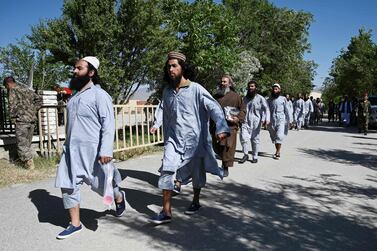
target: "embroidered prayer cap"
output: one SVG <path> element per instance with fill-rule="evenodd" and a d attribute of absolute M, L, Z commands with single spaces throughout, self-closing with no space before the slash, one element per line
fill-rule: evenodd
<path fill-rule="evenodd" d="M 98 70 L 100 62 L 99 61 L 96 57 L 92 56 L 87 56 L 81 59 L 82 60 L 83 60 L 89 63 L 97 70 Z"/>
<path fill-rule="evenodd" d="M 185 62 L 186 60 L 186 56 L 183 54 L 179 52 L 177 52 L 171 51 L 173 52 L 169 52 L 168 55 L 168 60 L 173 59 L 179 59 Z"/>
<path fill-rule="evenodd" d="M 272 86 L 272 88 L 277 87 L 280 89 L 281 89 L 281 87 L 278 83 L 274 83 Z"/>

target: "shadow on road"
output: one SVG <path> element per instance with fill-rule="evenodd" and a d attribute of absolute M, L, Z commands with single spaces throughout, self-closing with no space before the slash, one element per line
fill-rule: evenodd
<path fill-rule="evenodd" d="M 173 203 L 173 223 L 162 226 L 152 227 L 133 220 L 126 222 L 120 222 L 114 219 L 108 219 L 114 224 L 124 224 L 143 235 L 149 235 L 153 240 L 151 249 L 166 249 L 167 245 L 174 249 L 187 250 L 276 250 L 372 250 L 377 246 L 377 241 L 375 237 L 376 229 L 370 226 L 351 214 L 345 216 L 324 208 L 302 204 L 290 199 L 286 191 L 288 189 L 294 192 L 306 192 L 303 186 L 293 184 L 287 187 L 276 184 L 281 187 L 275 192 L 263 190 L 231 182 L 233 183 L 219 183 L 215 185 L 208 185 L 208 189 L 203 189 L 202 206 L 198 214 L 191 216 L 177 216 L 177 211 L 181 212 L 177 206 L 176 199 Z M 158 196 L 145 196 L 143 192 L 127 190 L 142 203 L 156 203 L 162 198 Z M 331 201 L 333 194 L 319 195 L 312 191 L 303 195 L 315 200 Z M 353 190 L 352 185 L 342 184 L 344 185 L 338 193 L 358 194 L 360 189 Z M 376 209 L 364 206 L 361 210 L 368 210 L 376 215 Z M 125 233 L 119 233 L 120 237 Z"/>
<path fill-rule="evenodd" d="M 299 148 L 298 150 L 303 153 L 319 158 L 333 162 L 348 164 L 359 165 L 369 168 L 373 170 L 377 170 L 377 155 L 368 153 L 355 153 L 351 151 L 344 150 L 338 149 L 329 150 L 325 149 L 317 149 Z"/>
<path fill-rule="evenodd" d="M 43 189 L 37 189 L 30 192 L 28 197 L 38 210 L 38 218 L 39 222 L 43 222 L 48 223 L 65 228 L 67 227 L 70 221 L 67 210 L 64 209 L 62 201 L 62 198 L 56 196 L 50 195 L 50 193 Z M 93 231 L 97 230 L 98 226 L 98 219 L 112 213 L 108 211 L 100 212 L 95 211 L 90 209 L 82 208 L 80 210 L 81 221 L 85 228 L 89 229 Z"/>
<path fill-rule="evenodd" d="M 158 187 L 158 182 L 159 176 L 155 174 L 143 171 L 133 170 L 118 169 L 121 175 L 122 180 L 126 179 L 128 177 L 134 178 L 148 183 L 155 187 Z"/>

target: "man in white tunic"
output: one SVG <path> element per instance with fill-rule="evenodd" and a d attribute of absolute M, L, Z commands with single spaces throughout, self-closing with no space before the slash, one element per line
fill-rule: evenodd
<path fill-rule="evenodd" d="M 77 91 L 68 102 L 67 107 L 68 123 L 66 140 L 63 149 L 63 153 L 58 168 L 55 186 L 61 188 L 64 208 L 69 210 L 71 222 L 67 229 L 60 233 L 57 237 L 59 239 L 64 239 L 82 230 L 82 226 L 80 220 L 80 185 L 84 183 L 90 185 L 93 191 L 103 195 L 105 187 L 105 177 L 110 174 L 108 166 L 112 164 L 113 146 L 115 127 L 112 99 L 99 85 L 99 78 L 98 74 L 99 60 L 95 57 L 88 56 L 78 61 L 75 66 L 74 75 L 70 83 L 70 88 Z M 118 184 L 122 181 L 118 171 L 115 167 L 112 169 L 114 194 L 116 209 L 116 216 L 121 216 L 125 210 L 125 196 L 124 192 L 119 190 Z"/>
<path fill-rule="evenodd" d="M 249 159 L 248 154 L 250 150 L 250 142 L 251 144 L 252 154 L 252 158 L 251 163 L 258 163 L 258 157 L 260 138 L 259 138 L 261 127 L 264 124 L 269 125 L 270 121 L 270 113 L 268 105 L 266 99 L 262 96 L 257 93 L 257 81 L 251 80 L 248 85 L 247 95 L 244 97 L 243 102 L 246 107 L 246 115 L 244 123 L 243 122 L 241 126 L 240 141 L 242 145 L 244 156 L 238 163 L 242 164 Z"/>
<path fill-rule="evenodd" d="M 312 102 L 307 94 L 305 94 L 304 99 L 304 127 L 307 129 L 309 127 L 310 119 L 311 115 L 314 110 Z"/>
<path fill-rule="evenodd" d="M 267 100 L 269 106 L 271 117 L 269 126 L 267 127 L 273 144 L 275 144 L 276 151 L 272 158 L 276 159 L 280 159 L 281 144 L 282 144 L 284 138 L 288 133 L 289 128 L 291 125 L 293 119 L 289 110 L 286 98 L 280 95 L 281 91 L 281 88 L 279 84 L 275 83 L 272 88 L 271 96 Z"/>
<path fill-rule="evenodd" d="M 161 224 L 171 222 L 172 217 L 171 204 L 171 200 L 175 176 L 184 183 L 192 178 L 194 193 L 193 201 L 185 213 L 190 215 L 198 211 L 200 207 L 199 199 L 201 188 L 205 186 L 206 182 L 206 171 L 222 178 L 223 174 L 223 170 L 219 168 L 213 152 L 211 136 L 209 130 L 209 120 L 210 118 L 215 122 L 217 139 L 221 140 L 228 136 L 230 131 L 225 120 L 223 111 L 220 106 L 206 90 L 199 84 L 191 81 L 188 79 L 194 76 L 192 70 L 186 61 L 186 57 L 182 53 L 176 52 L 170 52 L 164 68 L 165 75 L 164 80 L 169 84 L 164 88 L 162 101 L 159 108 L 163 118 L 164 144 L 164 152 L 158 185 L 163 194 L 163 208 L 161 212 L 150 220 L 155 224 Z M 158 129 L 154 127 L 150 132 L 154 132 Z"/>

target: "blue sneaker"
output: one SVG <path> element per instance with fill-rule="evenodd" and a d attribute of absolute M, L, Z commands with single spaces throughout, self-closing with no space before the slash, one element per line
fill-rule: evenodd
<path fill-rule="evenodd" d="M 184 213 L 187 215 L 192 215 L 199 211 L 199 210 L 201 206 L 200 204 L 192 203 L 189 207 Z"/>
<path fill-rule="evenodd" d="M 171 222 L 172 218 L 171 216 L 167 216 L 162 210 L 159 214 L 151 218 L 150 221 L 155 224 L 158 225 L 162 224 L 169 223 Z"/>
<path fill-rule="evenodd" d="M 58 234 L 56 238 L 61 240 L 64 239 L 65 239 L 76 233 L 80 232 L 82 229 L 82 224 L 79 225 L 81 226 L 76 227 L 71 224 L 65 229 L 65 230 Z"/>
<path fill-rule="evenodd" d="M 179 186 L 177 185 L 177 181 L 174 181 L 174 185 L 172 193 L 172 196 L 175 196 L 180 194 L 181 190 L 181 186 Z"/>
<path fill-rule="evenodd" d="M 118 203 L 115 200 L 114 203 L 115 201 L 116 211 L 116 215 L 117 217 L 121 217 L 125 211 L 126 209 L 126 200 L 125 193 L 126 192 L 122 191 L 121 192 L 123 198 L 122 202 Z"/>

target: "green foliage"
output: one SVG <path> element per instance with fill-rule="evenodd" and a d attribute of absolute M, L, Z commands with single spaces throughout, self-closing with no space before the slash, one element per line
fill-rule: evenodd
<path fill-rule="evenodd" d="M 126 101 L 137 89 L 140 84 L 149 84 L 151 88 L 162 89 L 162 71 L 168 51 L 179 50 L 186 54 L 188 60 L 197 67 L 197 81 L 208 89 L 213 89 L 223 74 L 231 74 L 237 82 L 237 88 L 243 89 L 251 78 L 255 78 L 261 85 L 261 90 L 268 90 L 272 82 L 282 83 L 283 91 L 293 94 L 310 91 L 315 66 L 314 62 L 304 60 L 303 55 L 310 47 L 307 41 L 308 28 L 312 19 L 312 14 L 277 8 L 266 0 L 224 0 L 222 4 L 209 0 L 198 0 L 192 1 L 172 0 L 64 0 L 61 17 L 43 21 L 32 28 L 32 33 L 28 38 L 30 42 L 30 49 L 36 53 L 33 60 L 43 67 L 35 74 L 43 76 L 42 83 L 51 81 L 45 78 L 61 79 L 66 76 L 67 69 L 62 66 L 72 66 L 79 58 L 89 55 L 96 55 L 101 62 L 99 72 L 103 82 L 102 87 L 109 92 L 117 104 Z M 24 72 L 22 76 L 27 76 L 30 63 L 27 58 L 29 51 L 25 51 L 20 68 Z M 17 50 L 8 54 L 18 54 Z"/>
<path fill-rule="evenodd" d="M 265 90 L 269 89 L 271 83 L 278 82 L 282 84 L 283 92 L 288 92 L 295 95 L 299 92 L 306 92 L 310 91 L 316 65 L 312 62 L 308 62 L 303 59 L 304 52 L 309 50 L 310 46 L 307 40 L 309 26 L 312 21 L 312 14 L 299 11 L 298 12 L 284 8 L 278 8 L 274 6 L 266 0 L 224 0 L 224 5 L 231 10 L 238 21 L 240 29 L 239 35 L 240 39 L 240 45 L 247 50 L 252 51 L 259 60 L 264 70 L 256 75 L 256 79 L 260 81 L 261 89 Z"/>
<path fill-rule="evenodd" d="M 368 92 L 372 94 L 377 94 L 377 44 L 373 43 L 372 38 L 372 32 L 360 28 L 358 36 L 352 37 L 347 49 L 342 50 L 340 54 L 333 62 L 330 74 L 330 78 L 325 81 L 323 85 L 324 89 L 324 93 L 326 97 L 335 97 L 345 95 L 360 97 L 364 92 Z"/>
<path fill-rule="evenodd" d="M 35 50 L 27 39 L 23 39 L 16 44 L 11 44 L 0 49 L 0 61 L 3 66 L 2 72 L 0 74 L 1 78 L 11 75 L 15 77 L 16 81 L 25 84 L 29 84 L 31 74 L 31 70 L 33 73 L 33 85 L 34 89 L 49 89 L 59 82 L 67 79 L 69 72 L 69 68 L 61 63 L 53 63 L 47 62 L 45 51 Z"/>
<path fill-rule="evenodd" d="M 181 12 L 176 12 L 180 15 L 176 17 L 176 27 L 181 44 L 180 48 L 187 56 L 196 67 L 198 72 L 197 81 L 208 89 L 214 88 L 219 81 L 219 78 L 225 73 L 229 73 L 237 62 L 239 58 L 238 55 L 239 51 L 238 46 L 238 27 L 235 19 L 227 9 L 222 5 L 216 4 L 212 1 L 206 0 L 197 0 L 191 4 L 187 4 L 181 8 Z"/>

